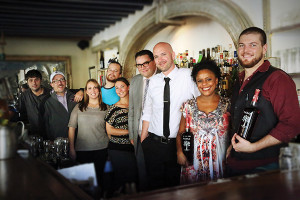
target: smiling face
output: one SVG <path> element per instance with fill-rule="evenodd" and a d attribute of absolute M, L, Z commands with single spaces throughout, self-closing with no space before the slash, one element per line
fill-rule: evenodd
<path fill-rule="evenodd" d="M 129 86 L 127 86 L 124 82 L 120 81 L 117 81 L 115 84 L 116 91 L 117 95 L 121 98 L 123 98 L 129 95 Z"/>
<path fill-rule="evenodd" d="M 201 94 L 201 95 L 206 96 L 210 96 L 215 94 L 215 90 L 217 86 L 218 82 L 218 78 L 216 78 L 215 74 L 211 71 L 207 69 L 204 69 L 199 71 L 196 77 L 196 80 L 197 86 Z"/>
<path fill-rule="evenodd" d="M 57 75 L 55 75 L 52 81 L 51 86 L 52 86 L 54 91 L 55 91 L 57 95 L 59 95 L 63 96 L 65 92 L 66 84 L 66 82 L 65 77 L 59 74 Z"/>
<path fill-rule="evenodd" d="M 88 95 L 89 99 L 97 99 L 99 96 L 99 89 L 97 84 L 93 82 L 88 82 L 86 88 L 86 94 Z"/>
<path fill-rule="evenodd" d="M 154 61 L 150 59 L 148 55 L 141 55 L 143 56 L 138 56 L 136 59 L 136 65 L 139 67 L 137 67 L 141 75 L 147 78 L 151 77 L 154 73 L 156 69 L 156 66 Z"/>
<path fill-rule="evenodd" d="M 174 51 L 173 51 L 171 46 L 167 43 L 157 43 L 153 49 L 154 59 L 157 67 L 166 75 L 168 75 L 175 67 L 174 61 L 175 55 Z"/>
<path fill-rule="evenodd" d="M 267 50 L 267 45 L 262 45 L 261 38 L 260 34 L 256 33 L 248 33 L 250 34 L 245 34 L 240 36 L 238 50 L 238 59 L 241 65 L 245 68 L 253 68 L 251 67 L 257 68 L 263 64 L 264 60 L 264 56 Z"/>
<path fill-rule="evenodd" d="M 117 78 L 121 77 L 120 69 L 120 65 L 119 65 L 116 63 L 112 63 L 110 64 L 109 65 L 107 70 L 107 74 L 106 79 L 111 82 L 114 82 Z"/>

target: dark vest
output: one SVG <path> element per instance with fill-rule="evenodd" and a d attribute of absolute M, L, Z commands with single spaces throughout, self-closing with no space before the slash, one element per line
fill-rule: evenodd
<path fill-rule="evenodd" d="M 243 89 L 239 95 L 239 91 L 241 86 L 238 80 L 234 86 L 231 105 L 232 127 L 232 135 L 237 132 L 240 124 L 243 111 L 244 108 L 250 106 L 253 97 L 256 89 L 260 89 L 261 91 L 258 99 L 257 106 L 259 113 L 257 120 L 250 139 L 250 142 L 255 142 L 259 140 L 268 134 L 275 127 L 278 122 L 278 119 L 274 112 L 271 102 L 265 99 L 262 94 L 262 87 L 264 83 L 268 76 L 278 69 L 270 66 L 269 70 L 265 72 L 258 72 L 252 77 L 250 81 Z M 278 145 L 272 146 L 253 153 L 238 153 L 232 149 L 231 156 L 237 159 L 242 160 L 258 160 L 268 158 L 278 157 L 280 148 L 285 144 L 280 144 Z"/>

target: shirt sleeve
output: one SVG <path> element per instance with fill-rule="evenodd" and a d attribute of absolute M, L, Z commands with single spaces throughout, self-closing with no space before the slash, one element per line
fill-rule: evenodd
<path fill-rule="evenodd" d="M 200 92 L 198 88 L 196 83 L 194 82 L 191 76 L 190 77 L 190 85 L 191 91 L 194 97 L 195 98 L 199 96 L 200 96 Z"/>
<path fill-rule="evenodd" d="M 70 127 L 77 128 L 78 124 L 78 112 L 82 112 L 79 110 L 78 103 L 74 108 L 71 113 L 69 122 L 68 127 Z"/>
<path fill-rule="evenodd" d="M 263 89 L 262 93 L 265 98 L 270 101 L 273 107 L 275 113 L 278 119 L 277 125 L 271 130 L 269 134 L 275 138 L 283 142 L 289 142 L 293 138 L 300 133 L 300 125 L 299 121 L 300 117 L 300 110 L 299 103 L 297 98 L 296 87 L 294 81 L 284 72 L 280 70 L 277 70 L 270 75 L 263 85 Z"/>
<path fill-rule="evenodd" d="M 107 123 L 114 127 L 115 123 L 115 121 L 116 113 L 114 108 L 115 108 L 113 104 L 112 106 L 110 106 L 106 113 L 106 115 L 104 119 Z"/>

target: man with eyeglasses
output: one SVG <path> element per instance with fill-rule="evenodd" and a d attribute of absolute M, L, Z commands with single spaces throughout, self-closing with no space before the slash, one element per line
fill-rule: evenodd
<path fill-rule="evenodd" d="M 129 93 L 129 111 L 128 115 L 129 137 L 135 148 L 135 152 L 138 165 L 139 181 L 139 190 L 142 191 L 147 189 L 147 179 L 145 165 L 144 157 L 141 145 L 140 139 L 142 127 L 142 123 L 141 119 L 143 106 L 145 102 L 147 90 L 149 85 L 150 79 L 156 72 L 157 70 L 154 60 L 153 53 L 148 50 L 141 50 L 135 54 L 136 66 L 140 74 L 133 77 L 131 81 Z"/>
<path fill-rule="evenodd" d="M 77 103 L 75 100 L 75 92 L 79 90 L 71 90 L 66 87 L 66 81 L 65 76 L 61 71 L 56 71 L 51 74 L 50 79 L 51 85 L 53 89 L 49 98 L 45 102 L 41 109 L 42 109 L 43 118 L 46 129 L 46 139 L 53 140 L 58 137 L 68 137 L 68 126 L 70 115 L 73 109 Z"/>
<path fill-rule="evenodd" d="M 110 60 L 109 65 L 107 71 L 106 78 L 106 82 L 104 86 L 102 88 L 101 86 L 102 101 L 109 106 L 114 104 L 120 100 L 120 97 L 116 94 L 115 83 L 116 79 L 120 77 L 121 77 L 122 71 L 122 67 L 120 63 L 118 61 L 114 60 Z"/>

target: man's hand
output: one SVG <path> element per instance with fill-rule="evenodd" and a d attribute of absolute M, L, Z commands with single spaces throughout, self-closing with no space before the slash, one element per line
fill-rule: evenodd
<path fill-rule="evenodd" d="M 184 152 L 180 152 L 178 153 L 177 151 L 177 160 L 178 164 L 179 164 L 186 167 L 188 166 L 188 162 L 184 154 L 182 153 Z"/>
<path fill-rule="evenodd" d="M 134 140 L 132 139 L 130 139 L 131 144 L 134 145 Z"/>
<path fill-rule="evenodd" d="M 256 147 L 255 143 L 251 143 L 248 141 L 244 139 L 235 133 L 232 138 L 231 141 L 232 146 L 236 152 L 252 153 L 257 151 L 255 145 Z M 237 143 L 236 141 L 237 139 Z"/>
<path fill-rule="evenodd" d="M 142 141 L 148 137 L 148 130 L 146 134 L 141 134 L 141 143 L 144 142 Z"/>
<path fill-rule="evenodd" d="M 75 94 L 74 99 L 74 101 L 78 103 L 79 102 L 83 99 L 84 92 L 81 90 L 80 90 Z"/>

